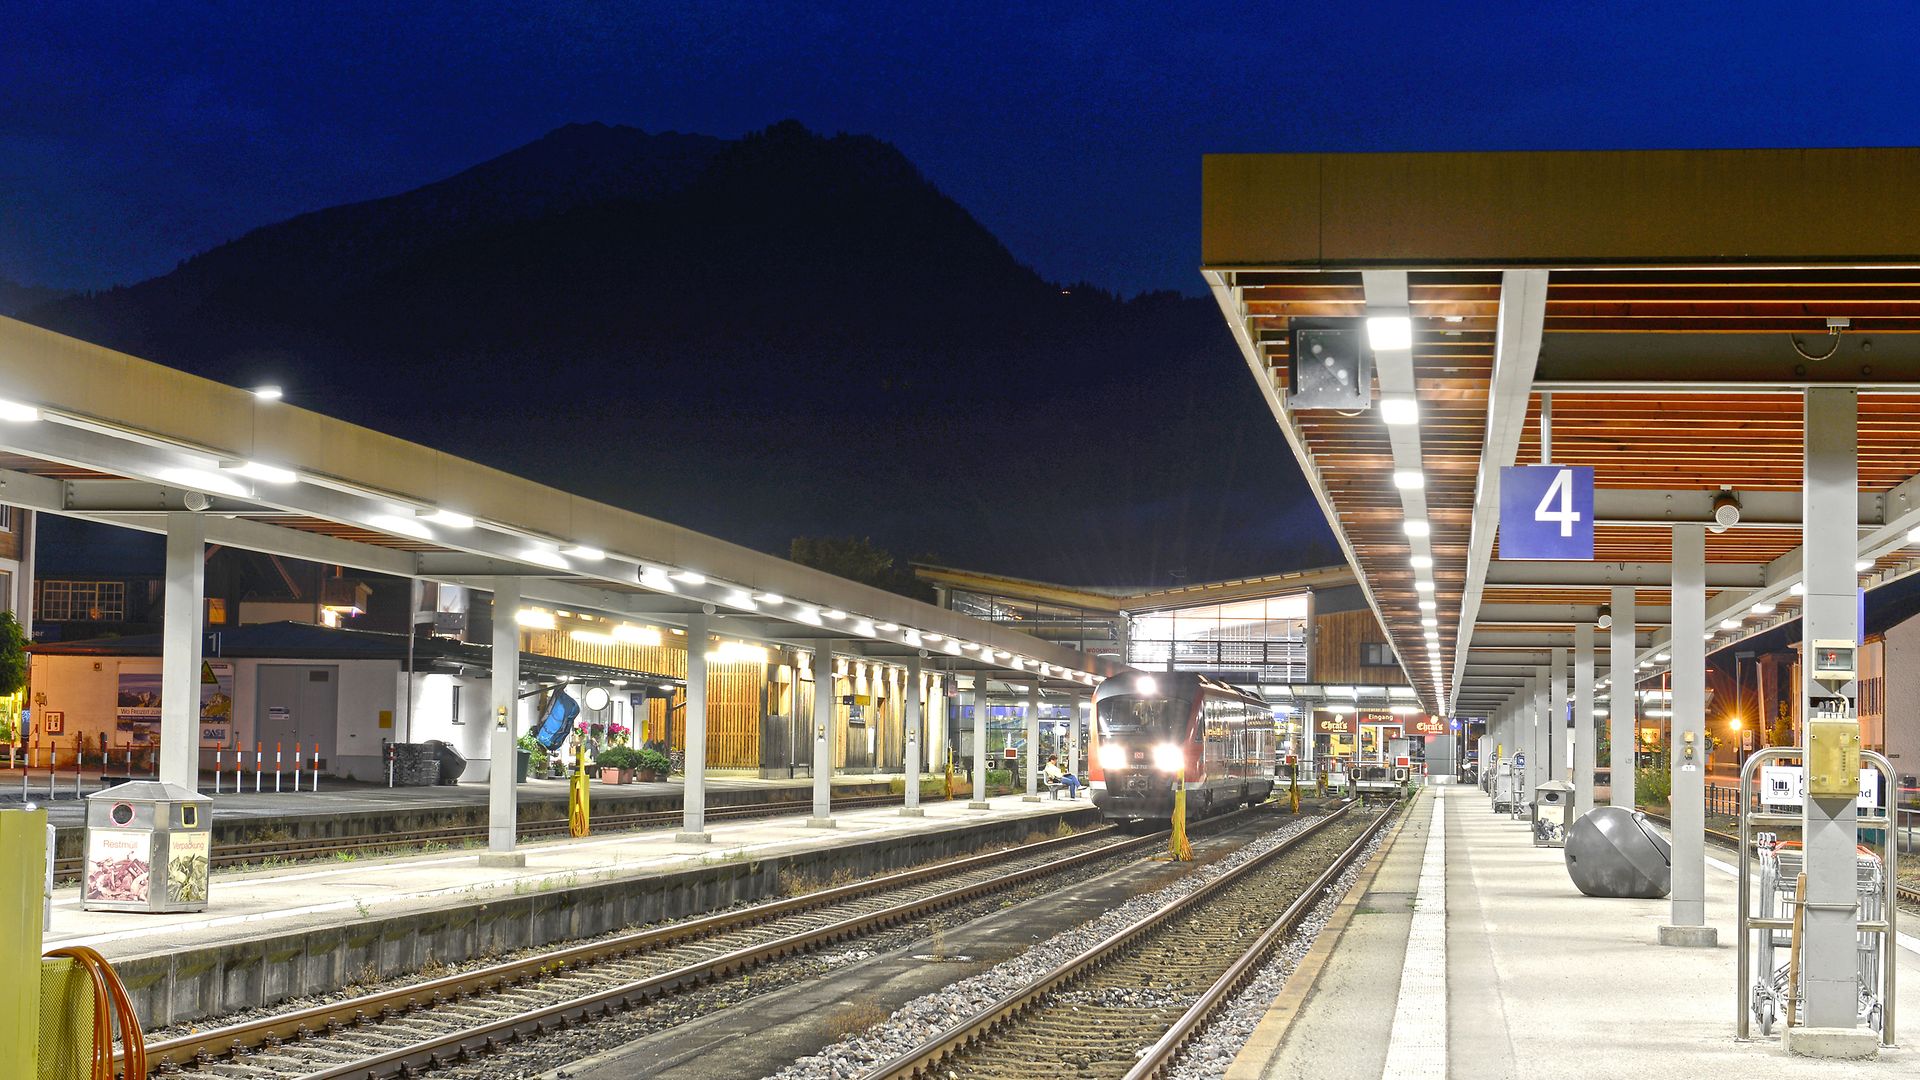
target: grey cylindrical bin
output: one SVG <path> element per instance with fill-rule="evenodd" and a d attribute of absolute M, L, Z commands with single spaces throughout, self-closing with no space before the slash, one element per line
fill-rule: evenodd
<path fill-rule="evenodd" d="M 211 798 L 179 785 L 156 781 L 134 781 L 96 792 L 87 798 L 87 830 L 82 891 L 84 910 L 154 912 L 201 911 L 207 908 L 211 845 Z"/>
<path fill-rule="evenodd" d="M 1667 896 L 1671 888 L 1670 846 L 1641 813 L 1622 807 L 1600 806 L 1581 817 L 1569 833 L 1563 857 L 1574 885 L 1588 896 L 1656 899 Z"/>
<path fill-rule="evenodd" d="M 1536 785 L 1532 813 L 1533 841 L 1536 847 L 1564 847 L 1568 832 L 1574 821 L 1574 787 L 1565 781 L 1549 780 Z"/>

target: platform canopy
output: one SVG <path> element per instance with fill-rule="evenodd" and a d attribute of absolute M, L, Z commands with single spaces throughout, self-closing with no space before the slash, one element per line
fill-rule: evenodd
<path fill-rule="evenodd" d="M 1713 521 L 1716 496 L 1729 492 L 1740 521 L 1707 537 L 1708 626 L 1717 647 L 1796 616 L 1801 578 L 1802 396 L 1810 385 L 1858 389 L 1858 556 L 1863 586 L 1914 571 L 1908 531 L 1920 525 L 1920 222 L 1920 148 L 1726 151 L 1214 155 L 1204 161 L 1203 269 L 1243 353 L 1424 704 L 1442 713 L 1485 715 L 1572 641 L 1573 626 L 1594 623 L 1614 586 L 1637 586 L 1636 664 L 1664 667 L 1673 524 Z M 1499 467 L 1540 462 L 1544 410 L 1553 462 L 1594 468 L 1594 560 L 1501 561 L 1495 534 L 1497 492 Z M 1362 321 L 1370 316 L 1410 318 L 1410 343 L 1376 350 L 1372 408 L 1292 409 L 1286 403 L 1292 332 L 1305 318 Z M 1382 400 L 1417 401 L 1417 424 L 1384 424 Z M 1431 557 L 1432 594 L 1416 591 L 1416 558 Z M 1421 621 L 1436 616 L 1440 643 L 1430 654 Z M 1407 522 L 1426 521 L 1431 535 L 1409 536 Z"/>
<path fill-rule="evenodd" d="M 711 631 L 719 636 L 799 645 L 832 639 L 842 653 L 885 658 L 927 652 L 937 664 L 1062 689 L 1091 686 L 1123 665 L 560 490 L 309 410 L 0 317 L 0 503 L 160 533 L 175 514 L 198 513 L 206 542 L 489 591 L 503 578 L 517 579 L 526 602 L 671 625 L 712 606 Z"/>

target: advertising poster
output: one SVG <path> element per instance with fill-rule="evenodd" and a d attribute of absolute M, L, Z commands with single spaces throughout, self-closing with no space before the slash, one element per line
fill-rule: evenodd
<path fill-rule="evenodd" d="M 123 743 L 138 746 L 157 744 L 161 710 L 161 674 L 156 666 L 149 664 L 122 664 L 118 671 L 116 706 L 116 727 Z M 199 683 L 201 706 L 200 745 L 215 746 L 231 743 L 232 737 L 233 697 L 233 664 L 222 661 L 203 661 Z"/>
<path fill-rule="evenodd" d="M 152 832 L 139 829 L 112 830 L 90 829 L 88 833 L 87 866 L 83 900 L 143 903 L 149 900 Z"/>

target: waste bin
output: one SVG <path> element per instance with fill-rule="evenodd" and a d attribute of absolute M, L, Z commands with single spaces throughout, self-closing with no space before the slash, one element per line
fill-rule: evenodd
<path fill-rule="evenodd" d="M 82 897 L 85 910 L 153 912 L 202 911 L 207 908 L 211 845 L 211 798 L 183 786 L 159 781 L 132 781 L 96 792 L 87 798 L 87 826 Z"/>
<path fill-rule="evenodd" d="M 1574 822 L 1574 787 L 1565 781 L 1549 780 L 1536 785 L 1532 812 L 1533 846 L 1565 848 L 1567 835 Z"/>
<path fill-rule="evenodd" d="M 441 740 L 429 740 L 425 745 L 432 748 L 438 759 L 438 784 L 444 786 L 456 785 L 467 767 L 467 759 L 449 743 Z"/>

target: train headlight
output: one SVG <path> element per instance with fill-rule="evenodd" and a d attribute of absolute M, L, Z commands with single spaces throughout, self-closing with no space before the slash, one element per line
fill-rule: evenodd
<path fill-rule="evenodd" d="M 1152 753 L 1152 758 L 1155 769 L 1166 772 L 1177 772 L 1184 768 L 1185 761 L 1183 749 L 1178 744 L 1164 743 L 1154 746 Z"/>
<path fill-rule="evenodd" d="M 1124 769 L 1127 764 L 1127 754 L 1124 746 L 1115 744 L 1106 744 L 1099 747 L 1098 755 L 1099 763 L 1103 770 L 1117 770 Z"/>

